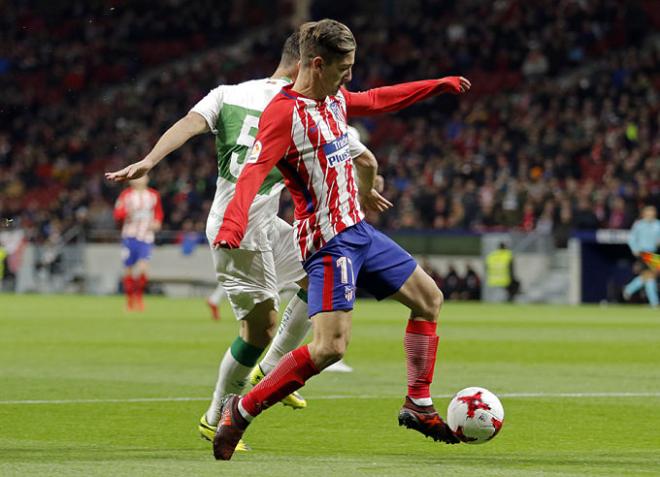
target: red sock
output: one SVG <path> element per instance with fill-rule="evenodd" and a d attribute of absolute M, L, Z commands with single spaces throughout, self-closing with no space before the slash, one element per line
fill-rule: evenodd
<path fill-rule="evenodd" d="M 404 341 L 404 345 L 407 363 L 408 387 L 408 396 L 415 399 L 430 398 L 430 385 L 433 379 L 433 375 L 439 338 L 436 334 L 437 323 L 428 321 L 413 320 L 409 320 L 406 330 Z"/>
<path fill-rule="evenodd" d="M 241 399 L 241 406 L 252 416 L 256 416 L 285 397 L 303 386 L 308 379 L 319 373 L 309 354 L 308 346 L 304 345 L 284 355 L 278 364 L 263 380 Z"/>
<path fill-rule="evenodd" d="M 137 293 L 139 298 L 141 298 L 148 282 L 147 275 L 143 273 L 138 276 L 137 283 Z"/>
<path fill-rule="evenodd" d="M 131 275 L 127 275 L 123 277 L 123 282 L 124 294 L 126 295 L 129 306 L 129 308 L 132 304 L 133 298 L 135 291 L 135 281 Z"/>

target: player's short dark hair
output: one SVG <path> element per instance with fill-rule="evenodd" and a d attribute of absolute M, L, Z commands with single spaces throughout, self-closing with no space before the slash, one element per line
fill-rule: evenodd
<path fill-rule="evenodd" d="M 315 22 L 308 22 L 302 25 L 300 31 L 300 56 L 303 61 L 309 61 L 315 57 L 319 56 L 329 63 L 331 63 L 339 59 L 356 48 L 356 41 L 350 29 L 345 25 L 335 20 L 329 19 L 325 19 Z"/>
<path fill-rule="evenodd" d="M 300 42 L 299 44 L 300 35 L 299 31 L 294 31 L 285 41 L 282 50 L 280 65 L 287 66 L 294 65 L 299 61 L 300 57 Z"/>

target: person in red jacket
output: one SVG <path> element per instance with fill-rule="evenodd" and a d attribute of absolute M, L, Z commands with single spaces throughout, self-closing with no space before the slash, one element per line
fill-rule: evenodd
<path fill-rule="evenodd" d="M 160 195 L 156 190 L 148 187 L 148 177 L 144 176 L 138 179 L 131 181 L 129 187 L 122 191 L 116 202 L 114 210 L 114 218 L 122 224 L 122 255 L 124 267 L 123 286 L 127 301 L 127 310 L 144 310 L 143 294 L 147 284 L 148 261 L 151 257 L 155 234 L 161 228 L 163 213 Z"/>

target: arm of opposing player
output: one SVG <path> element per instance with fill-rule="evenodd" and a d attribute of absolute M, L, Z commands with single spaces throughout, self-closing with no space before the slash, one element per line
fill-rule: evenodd
<path fill-rule="evenodd" d="M 392 207 L 392 203 L 380 194 L 378 187 L 378 164 L 376 158 L 368 148 L 363 153 L 353 159 L 356 170 L 358 182 L 358 194 L 361 205 L 367 210 L 382 212 Z"/>
<path fill-rule="evenodd" d="M 169 154 L 180 147 L 192 137 L 210 130 L 206 121 L 199 113 L 191 111 L 184 117 L 180 119 L 163 134 L 149 153 L 143 159 L 115 172 L 109 172 L 105 174 L 106 179 L 117 182 L 136 179 L 145 175 L 163 159 Z"/>
<path fill-rule="evenodd" d="M 214 247 L 233 248 L 239 248 L 247 227 L 250 207 L 265 178 L 279 160 L 285 156 L 289 148 L 291 135 L 291 111 L 276 106 L 267 108 L 264 112 L 259 122 L 259 130 L 252 149 L 236 184 L 234 196 L 226 208 L 221 226 L 213 243 Z"/>
<path fill-rule="evenodd" d="M 425 80 L 403 83 L 395 85 L 376 88 L 362 92 L 351 92 L 341 89 L 346 100 L 347 112 L 348 116 L 368 116 L 401 110 L 409 106 L 432 96 L 444 93 L 459 94 L 466 92 L 470 89 L 471 83 L 465 77 L 452 76 L 439 79 Z"/>

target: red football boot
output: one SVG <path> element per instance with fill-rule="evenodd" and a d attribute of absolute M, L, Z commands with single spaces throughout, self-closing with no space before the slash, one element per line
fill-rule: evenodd
<path fill-rule="evenodd" d="M 453 433 L 449 427 L 439 415 L 433 406 L 419 406 L 413 403 L 407 395 L 405 401 L 399 413 L 398 417 L 399 425 L 407 428 L 416 430 L 426 436 L 434 439 L 434 441 L 441 441 L 450 444 L 456 444 L 460 442 L 458 438 Z"/>
<path fill-rule="evenodd" d="M 213 442 L 213 452 L 216 460 L 230 460 L 249 423 L 240 413 L 238 406 L 240 396 L 233 394 L 229 394 L 225 399 L 222 405 L 221 412 L 221 417 Z"/>

